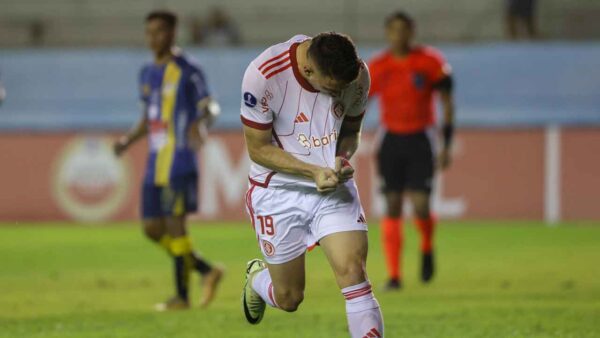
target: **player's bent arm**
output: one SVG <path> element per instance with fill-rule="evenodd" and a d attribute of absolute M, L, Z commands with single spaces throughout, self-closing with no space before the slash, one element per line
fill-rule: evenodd
<path fill-rule="evenodd" d="M 256 129 L 248 126 L 244 126 L 244 134 L 249 155 L 252 161 L 260 165 L 280 173 L 284 173 L 309 178 L 314 180 L 321 168 L 317 166 L 299 160 L 292 155 L 271 143 L 272 137 L 272 129 L 264 130 Z"/>
<path fill-rule="evenodd" d="M 449 167 L 451 160 L 451 147 L 454 131 L 455 108 L 453 94 L 452 95 L 453 83 L 452 78 L 449 74 L 441 80 L 436 86 L 439 92 L 443 113 L 442 137 L 443 139 L 443 148 L 439 155 L 438 161 L 438 165 L 441 169 L 445 169 Z"/>
<path fill-rule="evenodd" d="M 360 138 L 362 126 L 362 119 L 363 115 L 356 117 L 346 117 L 342 123 L 339 139 L 337 145 L 336 155 L 349 159 L 352 157 L 358 148 L 360 142 Z"/>
<path fill-rule="evenodd" d="M 220 105 L 213 99 L 209 95 L 196 104 L 199 115 L 190 125 L 187 132 L 190 145 L 192 149 L 198 149 L 205 143 L 208 136 L 208 129 L 212 126 L 219 115 L 220 115 L 221 111 Z"/>
<path fill-rule="evenodd" d="M 455 109 L 453 94 L 450 90 L 440 90 L 440 101 L 442 106 L 443 112 L 443 117 L 442 132 L 444 143 L 444 149 L 449 149 L 451 145 L 454 131 Z"/>
<path fill-rule="evenodd" d="M 128 147 L 132 145 L 147 134 L 147 119 L 145 111 L 142 116 L 129 132 L 124 136 L 117 141 L 114 146 L 114 151 L 117 156 L 121 155 L 122 153 L 126 151 Z"/>
<path fill-rule="evenodd" d="M 221 108 L 217 101 L 209 96 L 202 99 L 197 105 L 198 110 L 201 114 L 199 118 L 195 121 L 195 125 L 198 126 L 198 124 L 202 123 L 208 128 L 212 126 L 218 117 L 221 113 Z"/>

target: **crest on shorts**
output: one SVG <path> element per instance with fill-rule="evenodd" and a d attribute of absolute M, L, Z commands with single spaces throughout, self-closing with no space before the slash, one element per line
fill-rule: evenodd
<path fill-rule="evenodd" d="M 273 244 L 266 240 L 261 240 L 262 244 L 263 250 L 266 256 L 270 257 L 274 255 L 275 253 L 275 249 L 273 245 Z"/>
<path fill-rule="evenodd" d="M 332 111 L 335 117 L 338 119 L 342 118 L 342 117 L 344 114 L 344 108 L 343 104 L 339 102 L 335 102 L 332 108 Z"/>

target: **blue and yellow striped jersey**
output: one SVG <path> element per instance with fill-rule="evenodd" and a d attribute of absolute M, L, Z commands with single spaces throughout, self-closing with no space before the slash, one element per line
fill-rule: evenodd
<path fill-rule="evenodd" d="M 153 184 L 159 186 L 167 186 L 176 178 L 197 173 L 197 161 L 195 152 L 188 144 L 188 131 L 190 124 L 200 117 L 201 113 L 198 108 L 199 102 L 210 95 L 201 68 L 191 63 L 184 55 L 176 55 L 167 64 L 149 64 L 143 67 L 140 74 L 140 83 L 141 99 L 147 113 L 149 154 L 145 179 L 145 184 Z"/>

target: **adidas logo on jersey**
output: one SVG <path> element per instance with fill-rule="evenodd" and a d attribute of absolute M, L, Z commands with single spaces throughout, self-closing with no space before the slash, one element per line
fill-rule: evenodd
<path fill-rule="evenodd" d="M 306 115 L 302 112 L 299 112 L 301 113 L 297 115 L 294 121 L 294 123 L 302 123 L 309 122 L 309 120 Z"/>

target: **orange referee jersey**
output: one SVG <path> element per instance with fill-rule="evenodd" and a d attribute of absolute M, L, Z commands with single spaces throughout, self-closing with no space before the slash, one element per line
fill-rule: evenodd
<path fill-rule="evenodd" d="M 436 84 L 450 74 L 450 67 L 446 62 L 440 52 L 430 47 L 415 47 L 406 57 L 400 58 L 393 55 L 390 51 L 386 51 L 373 58 L 369 63 L 371 82 L 369 97 L 379 96 L 380 101 L 381 121 L 386 130 L 393 133 L 414 133 L 423 131 L 435 122 L 434 103 L 434 93 Z"/>

